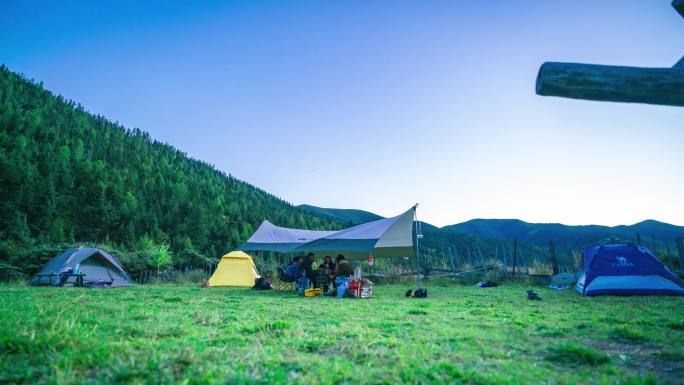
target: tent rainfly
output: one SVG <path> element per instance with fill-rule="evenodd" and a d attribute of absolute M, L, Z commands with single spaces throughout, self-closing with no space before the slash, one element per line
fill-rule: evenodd
<path fill-rule="evenodd" d="M 316 231 L 286 228 L 276 226 L 264 220 L 257 230 L 246 242 L 239 246 L 237 250 L 248 251 L 302 252 L 313 252 L 319 254 L 332 254 L 341 253 L 348 257 L 355 258 L 366 258 L 371 255 L 375 257 L 411 257 L 415 255 L 413 244 L 413 224 L 416 206 L 397 216 L 369 222 L 339 231 Z"/>
<path fill-rule="evenodd" d="M 102 287 L 113 287 L 128 286 L 132 284 L 132 280 L 125 270 L 120 261 L 113 256 L 102 249 L 89 247 L 81 247 L 77 248 L 69 248 L 64 252 L 52 258 L 43 268 L 38 274 L 31 279 L 31 285 L 54 285 L 58 279 L 58 274 L 66 267 L 70 267 L 74 270 L 77 265 L 84 276 L 84 285 L 89 287 L 93 286 Z M 71 277 L 68 282 L 71 283 L 75 282 L 75 278 Z"/>
<path fill-rule="evenodd" d="M 243 287 L 251 287 L 255 284 L 255 280 L 260 277 L 251 256 L 241 251 L 233 251 L 223 256 L 216 269 L 208 281 L 208 285 L 212 287 L 220 286 Z"/>
<path fill-rule="evenodd" d="M 584 261 L 584 267 L 575 289 L 584 296 L 609 295 L 644 295 L 649 294 L 672 295 L 684 295 L 684 282 L 665 268 L 655 255 L 646 246 L 631 244 L 608 244 L 592 246 L 584 249 L 583 253 Z"/>

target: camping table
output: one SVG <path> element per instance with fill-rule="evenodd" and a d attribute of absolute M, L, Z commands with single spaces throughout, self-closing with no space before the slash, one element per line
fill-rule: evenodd
<path fill-rule="evenodd" d="M 68 273 L 67 276 L 67 281 L 69 277 L 76 277 L 76 281 L 74 285 L 75 286 L 80 287 L 84 287 L 83 278 L 86 275 L 82 273 Z M 51 286 L 52 286 L 52 277 L 56 277 L 58 278 L 63 274 L 55 273 L 52 273 L 48 274 L 34 274 L 34 277 L 49 277 L 49 281 Z"/>

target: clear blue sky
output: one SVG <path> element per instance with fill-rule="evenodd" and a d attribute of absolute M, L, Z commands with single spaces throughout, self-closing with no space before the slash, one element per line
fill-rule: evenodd
<path fill-rule="evenodd" d="M 684 108 L 593 102 L 535 96 L 534 83 L 539 65 L 546 60 L 662 67 L 673 65 L 684 53 L 684 21 L 670 6 L 670 0 L 494 1 L 256 1 L 230 2 L 46 1 L 0 1 L 0 61 L 13 70 L 44 82 L 45 87 L 128 127 L 138 127 L 194 156 L 295 204 L 306 203 L 327 207 L 358 208 L 392 216 L 420 201 L 419 217 L 440 226 L 474 218 L 517 218 L 537 222 L 627 224 L 650 218 L 684 225 Z"/>

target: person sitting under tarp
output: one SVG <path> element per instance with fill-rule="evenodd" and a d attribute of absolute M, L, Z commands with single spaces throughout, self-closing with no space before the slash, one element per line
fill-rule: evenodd
<path fill-rule="evenodd" d="M 349 277 L 353 275 L 354 271 L 353 267 L 349 261 L 341 254 L 336 257 L 335 280 L 335 285 L 337 289 L 336 298 L 343 298 L 348 286 L 349 281 Z"/>
<path fill-rule="evenodd" d="M 302 260 L 303 259 L 299 256 L 295 256 L 285 270 L 285 274 L 286 282 L 294 282 L 297 278 L 297 273 L 299 269 L 299 265 L 301 264 Z"/>
<path fill-rule="evenodd" d="M 313 269 L 313 264 L 315 261 L 315 257 L 314 253 L 308 253 L 303 259 L 303 261 L 299 264 L 297 272 L 297 277 L 305 276 L 311 282 L 315 284 L 315 273 Z"/>
<path fill-rule="evenodd" d="M 318 265 L 318 270 L 316 274 L 316 279 L 317 287 L 321 287 L 325 292 L 329 291 L 329 288 L 334 281 L 334 270 L 335 266 L 330 256 L 326 256 L 322 264 Z"/>

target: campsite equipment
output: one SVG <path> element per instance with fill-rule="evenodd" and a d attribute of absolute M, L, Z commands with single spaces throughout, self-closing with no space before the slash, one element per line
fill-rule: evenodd
<path fill-rule="evenodd" d="M 542 300 L 542 299 L 537 293 L 532 290 L 527 290 L 527 294 L 528 300 Z"/>
<path fill-rule="evenodd" d="M 296 290 L 296 280 L 292 277 L 286 274 L 285 268 L 279 267 L 277 269 L 277 277 L 273 283 L 275 290 Z"/>
<path fill-rule="evenodd" d="M 350 278 L 348 284 L 347 290 L 357 298 L 361 297 L 360 296 L 361 283 L 361 279 L 359 278 Z"/>
<path fill-rule="evenodd" d="M 270 279 L 264 277 L 260 277 L 255 280 L 255 283 L 253 287 L 254 289 L 263 290 L 269 290 L 271 289 L 271 285 L 272 283 Z"/>
<path fill-rule="evenodd" d="M 418 241 L 423 238 L 421 225 L 416 216 L 417 204 L 398 216 L 368 222 L 339 231 L 319 231 L 279 227 L 265 219 L 247 241 L 240 245 L 237 249 L 244 251 L 268 251 L 284 253 L 303 253 L 308 252 L 325 255 L 343 254 L 346 258 L 361 260 L 368 258 L 369 265 L 373 267 L 375 258 L 382 257 L 416 257 L 416 275 L 419 280 L 419 252 Z M 415 243 L 413 238 L 414 234 L 415 223 Z"/>
<path fill-rule="evenodd" d="M 237 250 L 248 251 L 270 251 L 286 253 L 291 252 L 311 252 L 331 255 L 342 253 L 348 258 L 365 259 L 371 255 L 375 257 L 413 257 L 415 252 L 413 245 L 413 224 L 416 205 L 405 212 L 395 217 L 380 219 L 362 224 L 340 231 L 317 231 L 287 228 L 276 226 L 265 219 L 256 231 L 246 242 L 239 246 Z"/>
<path fill-rule="evenodd" d="M 550 284 L 552 280 L 552 276 L 549 274 L 529 274 L 530 284 L 535 285 L 546 286 Z"/>
<path fill-rule="evenodd" d="M 297 281 L 298 294 L 301 296 L 305 296 L 305 290 L 309 288 L 311 286 L 311 282 L 310 281 L 307 277 L 303 275 Z"/>
<path fill-rule="evenodd" d="M 102 249 L 87 247 L 70 248 L 48 261 L 41 271 L 32 277 L 30 283 L 34 285 L 41 285 L 62 286 L 67 283 L 74 286 L 97 287 L 109 287 L 128 286 L 132 284 L 132 280 L 119 260 Z M 73 269 L 78 265 L 78 273 Z M 63 273 L 62 278 L 59 273 Z"/>
<path fill-rule="evenodd" d="M 210 287 L 224 286 L 237 287 L 251 287 L 255 284 L 255 280 L 261 276 L 255 266 L 251 256 L 241 251 L 232 251 L 222 257 L 216 269 L 208 281 Z"/>
<path fill-rule="evenodd" d="M 330 275 L 327 270 L 322 269 L 318 269 L 317 274 L 315 278 L 316 282 L 316 286 L 322 288 L 327 291 L 329 287 L 330 281 Z"/>
<path fill-rule="evenodd" d="M 349 281 L 349 277 L 343 276 L 337 276 L 335 279 L 336 293 L 336 297 L 338 298 L 342 298 L 346 292 L 348 287 Z"/>
<path fill-rule="evenodd" d="M 495 282 L 489 281 L 482 281 L 477 284 L 478 287 L 483 288 L 496 287 L 499 285 Z"/>
<path fill-rule="evenodd" d="M 371 298 L 372 294 L 373 282 L 366 278 L 361 279 L 360 295 L 356 298 L 362 298 L 366 299 Z"/>
<path fill-rule="evenodd" d="M 575 289 L 584 296 L 607 295 L 646 295 L 650 294 L 671 295 L 684 295 L 684 282 L 669 271 L 646 246 L 628 243 L 616 243 L 590 246 L 583 250 L 583 259 L 584 265 Z"/>
<path fill-rule="evenodd" d="M 559 285 L 571 285 L 574 283 L 575 279 L 575 275 L 571 273 L 561 273 L 554 275 L 551 280 L 552 284 Z"/>
<path fill-rule="evenodd" d="M 304 295 L 305 297 L 309 297 L 320 296 L 323 292 L 324 291 L 320 288 L 308 288 L 304 290 Z"/>

